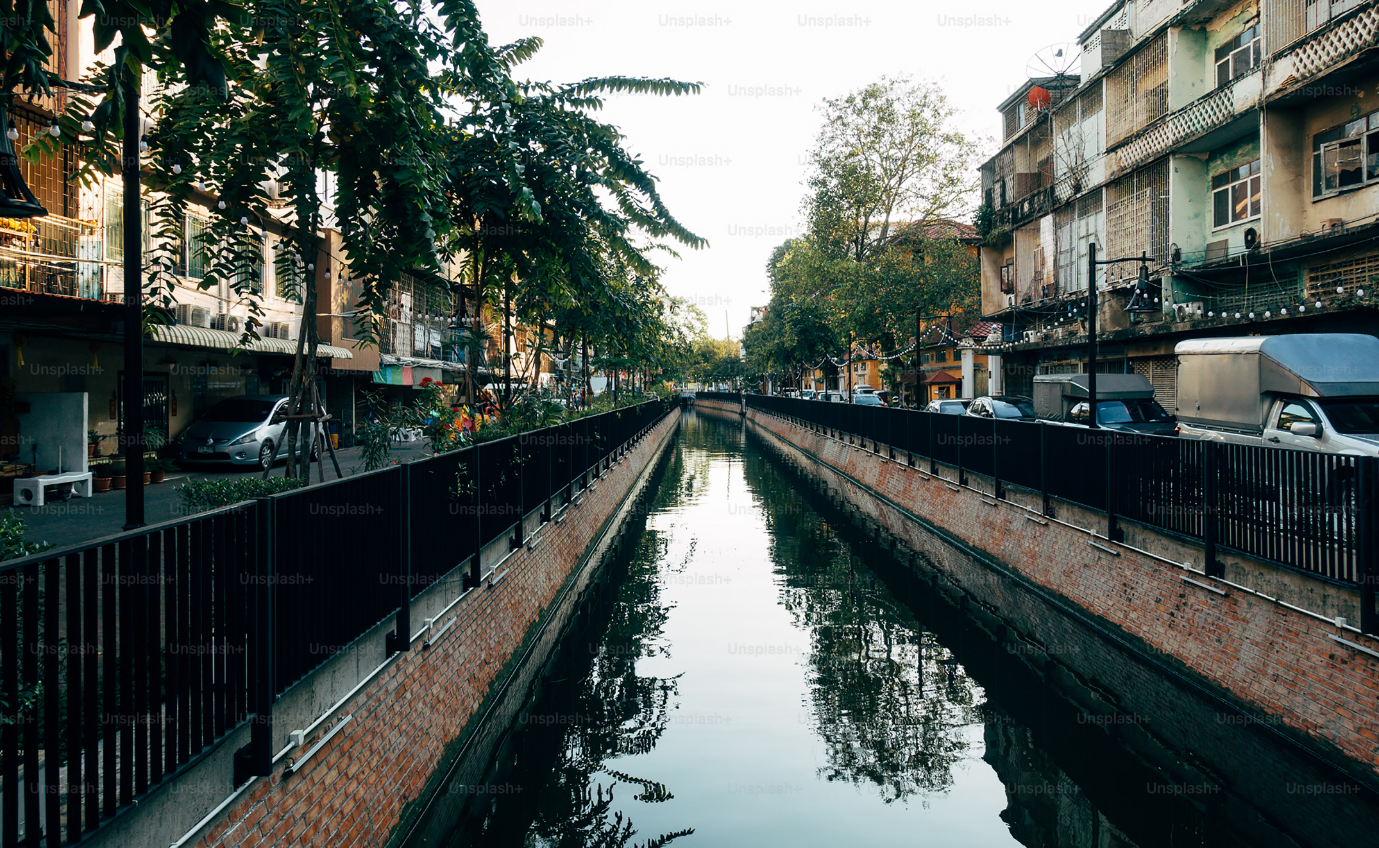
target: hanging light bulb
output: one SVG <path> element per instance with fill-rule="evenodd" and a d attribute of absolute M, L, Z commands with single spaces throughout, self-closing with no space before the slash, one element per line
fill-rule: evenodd
<path fill-rule="evenodd" d="M 83 132 L 91 133 L 94 129 L 94 124 L 89 120 L 84 120 L 81 124 L 81 128 Z"/>
<path fill-rule="evenodd" d="M 1357 296 L 1361 297 L 1365 297 L 1365 293 L 1364 289 L 1358 289 L 1357 292 Z"/>
<path fill-rule="evenodd" d="M 1214 317 L 1214 311 L 1210 311 L 1206 314 L 1208 314 L 1208 317 Z"/>
<path fill-rule="evenodd" d="M 1271 318 L 1271 311 L 1266 310 L 1264 314 L 1265 319 Z"/>
<path fill-rule="evenodd" d="M 1285 308 L 1281 308 L 1280 310 L 1280 314 L 1282 315 L 1286 315 L 1287 313 L 1287 309 Z"/>
<path fill-rule="evenodd" d="M 194 183 L 195 188 L 199 190 L 205 192 L 206 188 L 204 181 L 199 180 Z"/>
<path fill-rule="evenodd" d="M 246 216 L 242 216 L 240 220 L 241 225 L 248 225 L 249 220 Z"/>
<path fill-rule="evenodd" d="M 50 135 L 54 137 L 59 137 L 61 134 L 61 128 L 57 123 L 53 123 L 49 129 Z"/>
<path fill-rule="evenodd" d="M 1248 314 L 1248 318 L 1252 320 L 1256 317 L 1254 312 L 1249 312 Z"/>
<path fill-rule="evenodd" d="M 174 163 L 171 169 L 174 174 L 180 174 L 182 170 L 180 164 Z"/>
<path fill-rule="evenodd" d="M 18 130 L 14 128 L 9 128 L 6 133 L 7 138 L 11 141 L 15 141 L 19 139 L 19 134 Z"/>
<path fill-rule="evenodd" d="M 227 208 L 227 204 L 223 199 L 218 202 L 218 209 L 223 210 Z"/>
<path fill-rule="evenodd" d="M 142 154 L 142 152 L 147 152 L 149 148 L 147 142 L 141 139 L 139 143 L 139 150 Z"/>
<path fill-rule="evenodd" d="M 1314 306 L 1317 308 L 1322 308 L 1323 304 L 1320 300 L 1319 300 L 1315 302 Z"/>
<path fill-rule="evenodd" d="M 1234 314 L 1234 318 L 1236 319 L 1240 319 L 1242 315 L 1238 312 Z"/>
<path fill-rule="evenodd" d="M 1338 294 L 1343 294 L 1344 292 L 1344 287 L 1340 286 L 1338 286 L 1336 290 L 1337 295 Z"/>
<path fill-rule="evenodd" d="M 308 264 L 307 266 L 307 270 L 310 271 L 314 271 L 314 264 Z"/>
<path fill-rule="evenodd" d="M 1299 306 L 1298 309 L 1299 313 L 1301 313 L 1305 312 L 1305 306 Z"/>

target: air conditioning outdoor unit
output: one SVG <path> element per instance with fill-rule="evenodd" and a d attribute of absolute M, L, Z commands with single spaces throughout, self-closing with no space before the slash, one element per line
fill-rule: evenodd
<path fill-rule="evenodd" d="M 1174 319 L 1177 323 L 1197 318 L 1200 314 L 1204 314 L 1204 302 L 1177 303 L 1173 305 Z"/>
<path fill-rule="evenodd" d="M 241 320 L 238 316 L 226 314 L 218 314 L 214 317 L 212 328 L 218 330 L 237 333 L 241 331 L 242 327 Z"/>
<path fill-rule="evenodd" d="M 182 304 L 177 304 L 175 310 L 175 315 L 177 323 L 188 326 L 203 328 L 210 328 L 211 314 L 209 309 L 205 307 Z"/>
<path fill-rule="evenodd" d="M 265 325 L 265 335 L 268 337 L 283 340 L 292 340 L 292 327 L 290 323 L 270 322 Z"/>

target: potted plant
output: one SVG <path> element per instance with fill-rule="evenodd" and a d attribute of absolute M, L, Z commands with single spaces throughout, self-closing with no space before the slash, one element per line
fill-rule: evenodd
<path fill-rule="evenodd" d="M 170 460 L 160 457 L 155 457 L 146 461 L 146 466 L 149 470 L 148 473 L 150 481 L 155 484 L 164 482 L 166 473 L 176 469 L 175 464 Z"/>
<path fill-rule="evenodd" d="M 93 491 L 99 493 L 107 492 L 111 489 L 112 480 L 109 462 L 94 466 L 92 469 L 93 475 Z"/>
<path fill-rule="evenodd" d="M 94 458 L 99 456 L 99 444 L 101 437 L 95 429 L 90 429 L 88 432 L 88 458 Z"/>
<path fill-rule="evenodd" d="M 116 489 L 125 489 L 127 481 L 126 475 L 127 469 L 125 461 L 122 458 L 110 463 L 109 468 L 111 476 L 111 488 Z"/>

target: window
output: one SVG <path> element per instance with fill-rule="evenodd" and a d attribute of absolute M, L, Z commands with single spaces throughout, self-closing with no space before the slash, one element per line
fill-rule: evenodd
<path fill-rule="evenodd" d="M 1216 175 L 1212 180 L 1214 216 L 1214 228 L 1221 228 L 1261 216 L 1261 189 L 1260 160 L 1256 160 Z"/>
<path fill-rule="evenodd" d="M 1329 196 L 1362 186 L 1379 183 L 1379 110 L 1313 136 L 1313 199 Z"/>
<path fill-rule="evenodd" d="M 263 250 L 263 244 L 261 238 L 257 242 L 258 250 L 254 251 L 250 248 L 248 256 L 236 260 L 237 269 L 234 276 L 233 289 L 247 291 L 257 294 L 263 294 L 264 271 Z"/>
<path fill-rule="evenodd" d="M 947 350 L 940 350 L 935 353 L 935 361 L 941 363 L 947 362 Z"/>
<path fill-rule="evenodd" d="M 1259 65 L 1261 56 L 1261 32 L 1259 24 L 1256 20 L 1241 33 L 1229 42 L 1216 49 L 1215 53 L 1216 71 L 1216 84 L 1219 89 Z"/>
<path fill-rule="evenodd" d="M 195 279 L 201 279 L 205 277 L 206 257 L 205 240 L 207 223 L 205 219 L 188 215 L 183 232 L 183 250 L 185 276 Z"/>
<path fill-rule="evenodd" d="M 109 191 L 106 196 L 105 223 L 105 259 L 115 261 L 121 261 L 124 257 L 123 244 L 123 212 L 122 193 Z"/>

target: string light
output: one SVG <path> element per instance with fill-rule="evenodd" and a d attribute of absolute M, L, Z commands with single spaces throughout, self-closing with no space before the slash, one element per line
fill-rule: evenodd
<path fill-rule="evenodd" d="M 7 138 L 11 141 L 15 141 L 19 139 L 19 134 L 18 130 L 14 128 L 9 128 L 6 133 Z"/>
<path fill-rule="evenodd" d="M 58 124 L 54 122 L 49 129 L 50 135 L 54 137 L 59 137 L 61 134 L 61 130 Z"/>
<path fill-rule="evenodd" d="M 89 120 L 84 120 L 81 124 L 81 128 L 83 132 L 89 133 L 94 131 L 94 124 Z"/>
<path fill-rule="evenodd" d="M 180 174 L 182 170 L 180 164 L 173 164 L 171 169 L 174 174 Z"/>
<path fill-rule="evenodd" d="M 147 142 L 141 139 L 138 146 L 140 152 L 147 152 L 149 148 Z"/>

